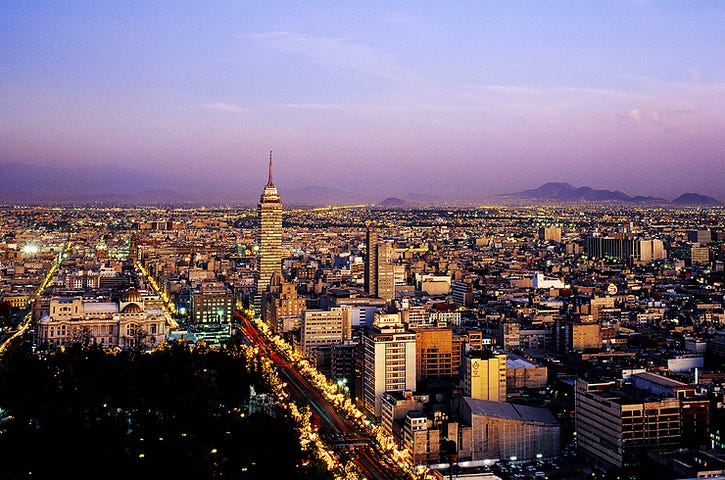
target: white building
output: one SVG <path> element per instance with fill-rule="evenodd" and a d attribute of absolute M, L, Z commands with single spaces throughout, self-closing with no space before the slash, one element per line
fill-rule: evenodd
<path fill-rule="evenodd" d="M 415 333 L 406 331 L 401 322 L 398 314 L 385 314 L 380 312 L 375 315 L 375 321 L 372 328 L 366 330 L 363 336 L 364 363 L 363 368 L 363 399 L 365 408 L 377 417 L 381 417 L 381 397 L 384 392 L 393 392 L 416 391 L 416 338 Z"/>
<path fill-rule="evenodd" d="M 532 289 L 566 288 L 565 283 L 561 279 L 557 278 L 547 278 L 543 273 L 537 272 L 532 279 Z"/>
<path fill-rule="evenodd" d="M 308 355 L 315 347 L 330 346 L 334 344 L 338 344 L 351 339 L 351 307 L 347 306 L 335 307 L 329 310 L 304 310 L 301 322 L 301 336 L 300 345 L 303 351 Z"/>
<path fill-rule="evenodd" d="M 36 344 L 40 346 L 47 344 L 48 348 L 71 345 L 79 342 L 88 341 L 105 346 L 126 348 L 133 347 L 140 341 L 147 346 L 153 346 L 167 339 L 168 329 L 166 319 L 161 308 L 147 308 L 141 295 L 136 289 L 128 289 L 119 302 L 100 302 L 86 301 L 79 297 L 55 297 L 51 299 L 48 313 L 39 320 L 36 332 Z"/>

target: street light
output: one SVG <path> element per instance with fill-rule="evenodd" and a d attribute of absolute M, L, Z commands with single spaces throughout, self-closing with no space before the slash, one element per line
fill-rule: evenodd
<path fill-rule="evenodd" d="M 337 380 L 335 384 L 337 388 L 338 393 L 342 392 L 347 396 L 349 392 L 349 388 L 347 385 L 348 381 L 347 378 L 341 378 Z"/>

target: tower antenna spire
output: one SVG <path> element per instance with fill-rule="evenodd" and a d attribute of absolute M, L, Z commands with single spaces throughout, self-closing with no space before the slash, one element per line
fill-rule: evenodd
<path fill-rule="evenodd" d="M 268 184 L 266 185 L 273 185 L 273 173 L 272 154 L 272 150 L 270 150 L 269 159 L 269 165 Z"/>

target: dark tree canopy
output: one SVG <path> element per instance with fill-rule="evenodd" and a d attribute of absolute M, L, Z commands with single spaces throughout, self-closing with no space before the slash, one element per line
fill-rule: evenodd
<path fill-rule="evenodd" d="M 0 361 L 0 408 L 4 409 L 0 422 L 0 478 L 196 478 L 260 479 L 265 478 L 327 478 L 327 474 L 301 450 L 293 421 L 278 410 L 274 416 L 259 413 L 248 415 L 246 409 L 251 384 L 260 393 L 268 388 L 256 360 L 251 361 L 235 346 L 220 350 L 176 344 L 147 353 L 135 351 L 110 353 L 94 346 L 79 345 L 40 358 L 20 348 L 10 351 Z"/>

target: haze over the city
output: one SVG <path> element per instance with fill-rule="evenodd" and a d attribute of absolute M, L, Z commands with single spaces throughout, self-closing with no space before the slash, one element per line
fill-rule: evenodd
<path fill-rule="evenodd" d="M 19 163 L 43 171 L 129 170 L 168 181 L 164 189 L 193 189 L 231 200 L 257 194 L 266 180 L 267 150 L 275 150 L 275 180 L 281 191 L 315 185 L 380 197 L 416 192 L 444 198 L 474 199 L 528 189 L 550 180 L 671 199 L 687 191 L 725 198 L 723 159 L 725 140 L 725 4 L 717 2 L 617 1 L 599 2 L 409 2 L 351 4 L 279 2 L 11 2 L 4 3 L 0 19 L 0 169 Z M 64 194 L 79 186 L 57 185 Z"/>

